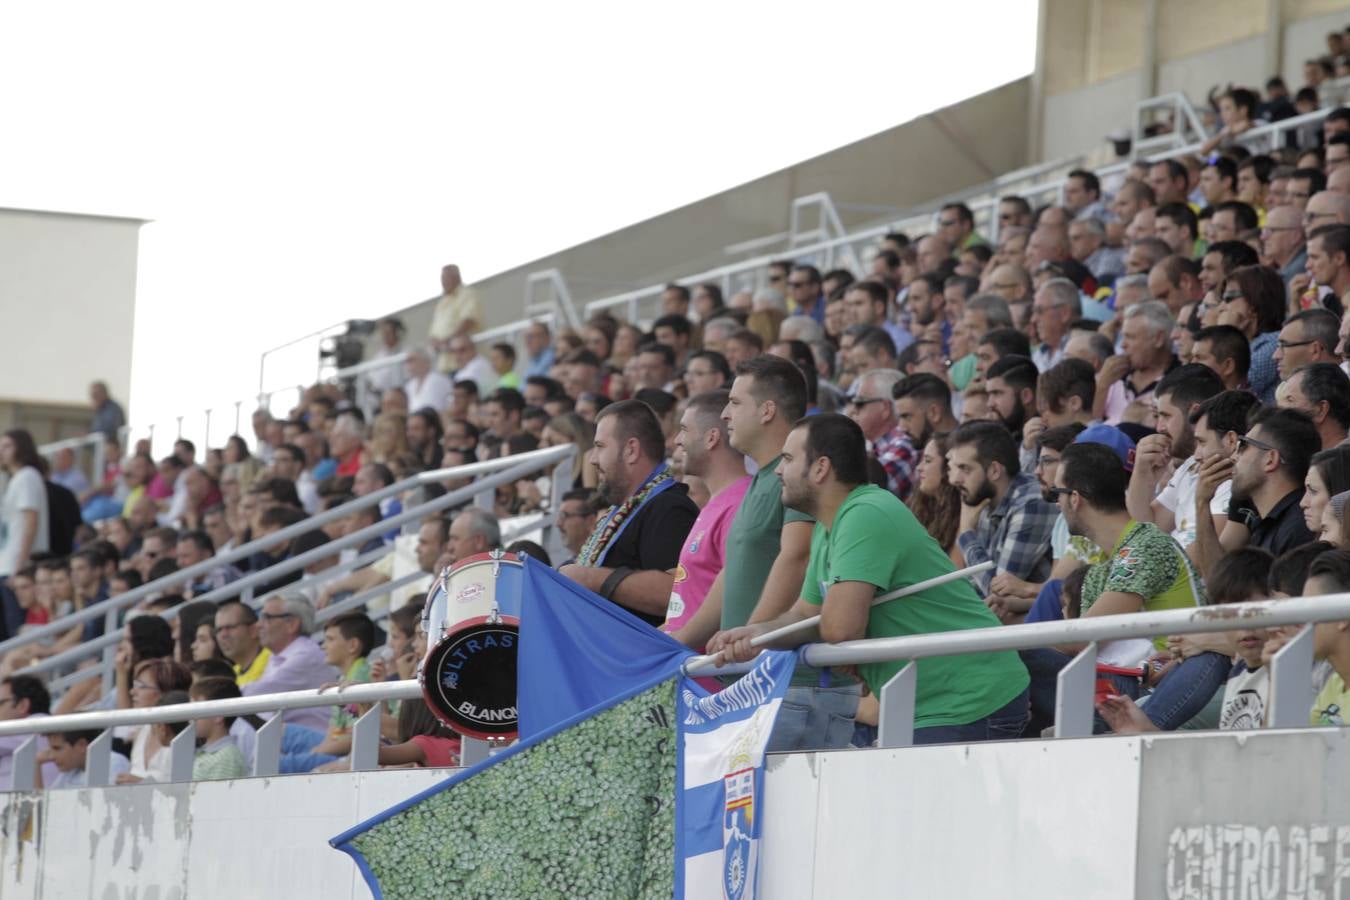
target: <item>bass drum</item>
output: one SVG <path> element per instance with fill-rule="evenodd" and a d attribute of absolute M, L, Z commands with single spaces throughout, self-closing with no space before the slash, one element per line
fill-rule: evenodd
<path fill-rule="evenodd" d="M 422 620 L 429 647 L 419 675 L 424 697 L 432 711 L 452 729 L 463 736 L 496 741 L 513 741 L 519 732 L 516 702 L 516 656 L 524 568 L 516 555 L 496 551 L 465 558 L 442 572 L 429 595 Z"/>

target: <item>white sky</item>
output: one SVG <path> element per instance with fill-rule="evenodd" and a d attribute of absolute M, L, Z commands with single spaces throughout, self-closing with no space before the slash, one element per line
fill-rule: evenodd
<path fill-rule="evenodd" d="M 441 263 L 456 260 L 470 282 L 721 190 L 895 125 L 1028 73 L 1034 64 L 1035 0 L 958 3 L 686 3 L 675 8 L 631 3 L 263 3 L 10 3 L 0 7 L 0 173 L 0 205 L 153 218 L 142 232 L 131 399 L 133 425 L 252 396 L 262 350 L 347 317 L 376 317 L 436 294 Z"/>

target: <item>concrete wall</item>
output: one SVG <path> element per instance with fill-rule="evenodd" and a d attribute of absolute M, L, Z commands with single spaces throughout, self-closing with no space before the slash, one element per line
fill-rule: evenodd
<path fill-rule="evenodd" d="M 848 229 L 929 200 L 969 187 L 1026 164 L 1028 79 L 1019 80 L 786 169 L 613 233 L 474 283 L 484 301 L 486 326 L 504 324 L 522 317 L 525 278 L 532 272 L 558 267 L 578 303 L 646 286 L 735 261 L 722 252 L 725 246 L 788 230 L 791 200 L 820 191 L 830 192 Z M 401 313 L 412 335 L 424 334 L 430 319 L 430 301 L 415 305 Z"/>
<path fill-rule="evenodd" d="M 114 395 L 125 399 L 129 390 L 131 346 L 136 280 L 138 235 L 141 222 L 135 220 L 17 210 L 0 210 L 0 312 L 7 325 L 6 364 L 0 368 L 0 399 L 40 403 L 86 404 L 88 382 L 99 377 L 108 382 Z M 59 343 L 21 339 L 25 335 L 59 336 Z"/>
<path fill-rule="evenodd" d="M 1131 127 L 1134 102 L 1173 90 L 1185 92 L 1196 105 L 1203 104 L 1211 87 L 1233 83 L 1260 88 L 1268 76 L 1279 71 L 1294 89 L 1301 85 L 1303 59 L 1325 53 L 1324 33 L 1350 25 L 1349 0 L 1152 0 L 1051 0 L 1042 0 L 1044 45 L 1041 50 L 1041 129 L 1032 153 L 1050 160 L 1101 148 L 1105 133 Z"/>
<path fill-rule="evenodd" d="M 1304 729 L 1284 732 L 1208 733 L 769 756 L 764 801 L 763 896 L 781 900 L 848 897 L 1170 898 L 1350 897 L 1350 730 Z M 0 897 L 173 900 L 221 897 L 363 898 L 370 896 L 350 859 L 327 846 L 332 836 L 447 777 L 447 770 L 389 770 L 380 772 L 0 795 Z"/>

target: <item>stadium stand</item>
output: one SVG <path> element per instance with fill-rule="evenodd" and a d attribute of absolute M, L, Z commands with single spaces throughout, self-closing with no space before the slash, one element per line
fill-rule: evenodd
<path fill-rule="evenodd" d="M 1310 62 L 1308 86 L 1229 87 L 1201 111 L 1171 99 L 1136 112 L 1133 158 L 1092 168 L 1056 160 L 869 228 L 577 306 L 557 273 L 539 277 L 552 296 L 519 321 L 487 329 L 481 300 L 448 264 L 429 331 L 412 335 L 391 315 L 283 411 L 280 391 L 252 416 L 251 433 L 209 448 L 181 438 L 161 457 L 97 385 L 86 442 L 99 453 L 92 473 L 77 472 L 70 452 L 80 441 L 39 449 L 22 429 L 0 436 L 0 464 L 8 474 L 0 523 L 0 720 L 91 711 L 146 710 L 173 699 L 204 718 L 214 702 L 253 698 L 276 719 L 202 727 L 210 750 L 187 753 L 173 731 L 148 722 L 110 741 L 72 731 L 45 747 L 0 735 L 0 780 L 10 789 L 112 781 L 164 781 L 369 767 L 379 730 L 343 707 L 290 696 L 338 681 L 366 685 L 362 699 L 424 702 L 410 687 L 429 639 L 417 611 L 445 567 L 524 538 L 565 575 L 693 647 L 744 663 L 759 651 L 751 640 L 823 606 L 822 641 L 912 637 L 982 628 L 1030 635 L 972 655 L 923 657 L 907 744 L 1344 723 L 1350 653 L 1341 623 L 1316 626 L 1310 704 L 1276 709 L 1272 661 L 1298 631 L 1285 625 L 1204 634 L 1181 626 L 1180 611 L 1266 599 L 1339 594 L 1349 586 L 1350 348 L 1350 110 L 1321 101 L 1342 91 L 1350 54 Z M 787 701 L 809 713 L 774 730 L 771 751 L 897 745 L 881 716 L 899 662 L 794 685 Z M 888 589 L 983 563 L 984 571 L 907 599 L 924 614 L 839 617 Z M 1071 718 L 1058 701 L 1090 641 L 1094 695 Z M 1085 637 L 1046 647 L 1023 628 L 1054 621 Z M 88 742 L 86 768 L 48 770 L 60 747 Z M 1103 618 L 1140 623 L 1108 639 Z M 772 575 L 796 558 L 796 583 Z M 1143 121 L 1164 106 L 1172 119 Z"/>

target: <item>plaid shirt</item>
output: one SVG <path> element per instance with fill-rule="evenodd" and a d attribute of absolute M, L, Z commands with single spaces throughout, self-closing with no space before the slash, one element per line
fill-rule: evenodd
<path fill-rule="evenodd" d="M 1256 336 L 1250 343 L 1251 357 L 1248 378 L 1252 390 L 1262 402 L 1268 405 L 1275 405 L 1274 393 L 1279 382 L 1278 365 L 1273 359 L 1273 354 L 1276 347 L 1278 332 L 1265 332 Z"/>
<path fill-rule="evenodd" d="M 1008 573 L 1029 582 L 1045 582 L 1051 569 L 1051 538 L 1059 512 L 1057 506 L 1043 500 L 1037 479 L 1020 473 L 1013 481 L 1007 493 L 996 509 L 982 509 L 976 528 L 959 535 L 957 541 L 965 557 L 966 565 L 971 566 L 990 560 L 995 561 L 995 569 L 985 571 L 973 576 L 982 595 L 988 593 L 990 582 L 995 574 Z"/>
<path fill-rule="evenodd" d="M 887 474 L 888 489 L 903 501 L 908 499 L 913 483 L 913 474 L 917 459 L 917 453 L 907 434 L 897 425 L 892 430 L 872 441 L 874 455 Z"/>

